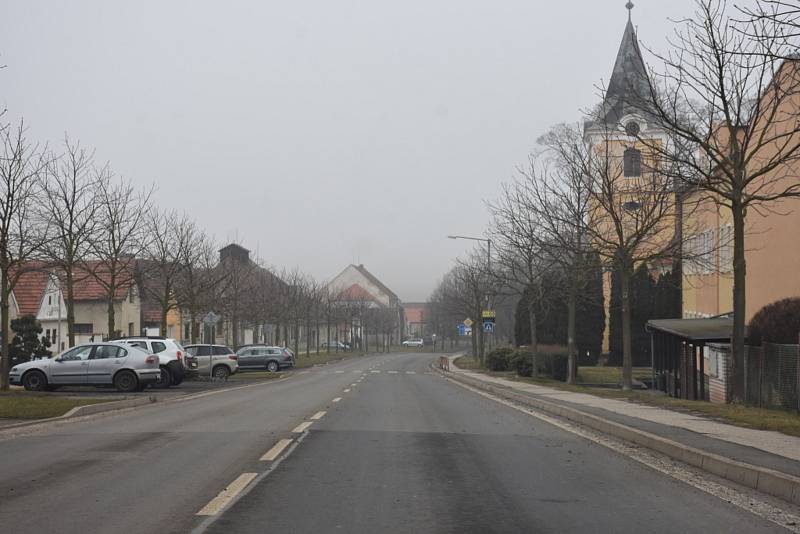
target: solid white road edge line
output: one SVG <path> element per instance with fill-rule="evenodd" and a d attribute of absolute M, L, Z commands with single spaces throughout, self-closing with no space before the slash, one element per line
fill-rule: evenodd
<path fill-rule="evenodd" d="M 286 447 L 292 443 L 292 439 L 281 439 L 267 452 L 260 458 L 260 461 L 274 461 L 283 451 Z"/>
<path fill-rule="evenodd" d="M 787 509 L 777 506 L 766 500 L 756 491 L 746 487 L 737 488 L 734 483 L 711 476 L 687 465 L 659 456 L 657 452 L 645 450 L 603 434 L 568 423 L 563 422 L 555 418 L 506 400 L 443 376 L 449 382 L 493 401 L 541 420 L 558 428 L 610 449 L 613 452 L 635 461 L 660 473 L 678 480 L 795 533 L 800 533 L 800 515 L 796 515 L 791 512 L 791 505 L 786 505 Z M 780 502 L 775 497 L 774 502 Z"/>
<path fill-rule="evenodd" d="M 312 422 L 307 421 L 300 424 L 291 431 L 294 433 L 301 433 L 305 431 L 306 429 L 312 425 Z"/>
<path fill-rule="evenodd" d="M 320 411 L 311 416 L 310 419 L 311 420 L 315 421 L 321 419 L 326 413 L 326 411 Z"/>
<path fill-rule="evenodd" d="M 206 516 L 216 515 L 252 481 L 257 475 L 257 473 L 242 473 L 195 515 Z"/>

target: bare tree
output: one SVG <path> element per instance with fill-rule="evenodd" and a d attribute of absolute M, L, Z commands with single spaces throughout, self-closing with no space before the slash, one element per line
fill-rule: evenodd
<path fill-rule="evenodd" d="M 110 172 L 106 169 L 103 177 L 98 180 L 98 201 L 101 207 L 98 217 L 98 236 L 92 243 L 92 255 L 97 259 L 89 264 L 89 272 L 103 289 L 107 305 L 107 335 L 111 338 L 117 335 L 115 311 L 115 302 L 124 297 L 127 292 L 134 291 L 136 271 L 136 259 L 147 246 L 149 237 L 145 223 L 147 219 L 149 210 L 148 206 L 152 191 L 139 191 L 129 181 L 122 179 L 116 181 L 111 178 Z"/>
<path fill-rule="evenodd" d="M 499 263 L 504 267 L 497 272 L 507 275 L 508 286 L 517 288 L 518 294 L 527 296 L 531 331 L 535 375 L 537 308 L 541 306 L 543 298 L 543 275 L 553 270 L 560 270 L 566 292 L 563 296 L 567 304 L 568 383 L 577 379 L 576 313 L 579 295 L 586 283 L 587 273 L 586 254 L 590 245 L 585 227 L 589 211 L 590 192 L 583 176 L 574 169 L 560 160 L 558 151 L 549 146 L 558 146 L 562 127 L 555 127 L 538 141 L 545 151 L 530 155 L 527 166 L 519 169 L 519 176 L 513 183 L 504 186 L 500 199 L 489 206 L 493 216 L 493 238 L 499 245 Z"/>
<path fill-rule="evenodd" d="M 162 212 L 154 210 L 152 214 L 147 218 L 146 231 L 149 237 L 148 246 L 144 249 L 143 260 L 140 264 L 140 273 L 142 277 L 140 286 L 146 298 L 152 299 L 158 304 L 160 311 L 160 335 L 167 336 L 168 314 L 179 307 L 177 298 L 178 286 L 187 264 L 183 260 L 191 253 L 186 249 L 196 246 L 197 230 L 193 222 L 185 215 L 179 215 L 174 212 Z"/>
<path fill-rule="evenodd" d="M 9 389 L 10 321 L 10 297 L 28 262 L 40 249 L 44 233 L 34 214 L 34 203 L 46 174 L 47 156 L 26 138 L 24 124 L 21 120 L 17 127 L 7 124 L 0 127 L 0 140 L 2 144 L 0 156 L 0 318 L 3 347 L 0 359 L 0 390 Z"/>
<path fill-rule="evenodd" d="M 106 171 L 95 168 L 93 152 L 64 136 L 64 152 L 57 158 L 52 159 L 48 168 L 49 179 L 43 183 L 44 202 L 39 204 L 40 216 L 47 228 L 47 237 L 43 247 L 48 263 L 56 268 L 63 283 L 67 319 L 68 347 L 75 345 L 75 284 L 88 275 L 82 267 L 86 259 L 96 235 L 98 215 L 101 205 L 97 197 L 99 180 L 105 179 Z"/>
<path fill-rule="evenodd" d="M 657 168 L 652 154 L 646 154 L 639 176 L 625 176 L 623 157 L 609 130 L 596 137 L 585 136 L 581 126 L 563 125 L 552 130 L 543 141 L 559 164 L 553 169 L 561 175 L 560 182 L 569 183 L 577 179 L 583 182 L 581 189 L 589 195 L 586 202 L 585 236 L 593 251 L 597 253 L 606 267 L 617 271 L 621 288 L 623 351 L 623 389 L 630 389 L 632 385 L 631 310 L 630 283 L 635 269 L 640 265 L 649 265 L 657 260 L 675 257 L 679 246 L 676 236 L 675 193 L 671 177 Z"/>
<path fill-rule="evenodd" d="M 492 242 L 496 244 L 496 266 L 492 274 L 521 297 L 526 296 L 531 336 L 530 350 L 534 377 L 537 373 L 538 365 L 537 310 L 541 300 L 540 285 L 543 273 L 549 268 L 550 259 L 545 256 L 542 244 L 546 239 L 541 230 L 543 226 L 539 220 L 540 212 L 532 209 L 536 196 L 532 194 L 531 185 L 528 181 L 533 175 L 523 171 L 524 180 L 503 185 L 500 197 L 497 201 L 488 204 L 492 219 L 492 225 L 490 231 Z"/>
<path fill-rule="evenodd" d="M 723 0 L 697 0 L 694 16 L 678 23 L 673 40 L 673 51 L 656 57 L 663 63 L 663 73 L 655 77 L 648 95 L 644 95 L 642 106 L 671 137 L 667 143 L 648 143 L 648 148 L 670 168 L 686 188 L 730 210 L 733 224 L 733 356 L 739 359 L 743 353 L 745 338 L 746 288 L 745 233 L 746 219 L 748 212 L 773 210 L 782 199 L 800 196 L 800 184 L 795 177 L 800 155 L 800 116 L 796 111 L 800 100 L 800 72 L 797 59 L 785 60 L 797 50 L 787 40 L 779 17 L 766 17 L 745 21 L 734 20 Z M 758 9 L 798 9 L 795 2 L 758 2 Z"/>
<path fill-rule="evenodd" d="M 189 341 L 195 344 L 199 339 L 199 327 L 201 314 L 210 310 L 214 301 L 215 290 L 225 286 L 225 272 L 217 267 L 218 256 L 216 243 L 211 238 L 195 227 L 187 236 L 187 245 L 181 249 L 182 255 L 178 261 L 182 266 L 174 286 L 176 300 L 180 308 L 186 312 L 189 318 Z"/>

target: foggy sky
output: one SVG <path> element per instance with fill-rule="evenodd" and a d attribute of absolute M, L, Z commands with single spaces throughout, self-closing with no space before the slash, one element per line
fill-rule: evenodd
<path fill-rule="evenodd" d="M 221 241 L 237 241 L 275 267 L 298 267 L 322 280 L 334 276 L 349 263 L 362 263 L 406 301 L 424 300 L 455 257 L 470 249 L 470 242 L 446 240 L 446 234 L 482 235 L 488 221 L 483 199 L 496 197 L 501 182 L 509 180 L 541 134 L 554 123 L 579 120 L 582 111 L 599 101 L 597 86 L 609 78 L 628 15 L 623 1 L 435 0 L 306 0 L 302 2 L 52 1 L 4 0 L 0 18 L 0 98 L 12 120 L 25 116 L 30 138 L 57 144 L 65 133 L 97 149 L 97 158 L 140 185 L 157 183 L 156 203 L 185 211 Z M 691 14 L 691 0 L 638 0 L 632 16 L 644 43 L 662 50 L 673 18 Z"/>

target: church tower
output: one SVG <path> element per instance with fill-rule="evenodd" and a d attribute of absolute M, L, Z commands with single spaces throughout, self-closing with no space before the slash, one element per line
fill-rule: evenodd
<path fill-rule="evenodd" d="M 667 142 L 666 132 L 661 128 L 650 111 L 651 85 L 638 41 L 637 33 L 632 21 L 631 13 L 634 4 L 629 1 L 625 6 L 628 10 L 627 20 L 610 79 L 607 85 L 603 99 L 584 124 L 584 140 L 587 145 L 597 149 L 619 164 L 619 182 L 618 191 L 626 211 L 630 205 L 631 217 L 635 217 L 635 211 L 641 208 L 641 203 L 635 200 L 640 197 L 641 188 L 635 184 L 640 182 L 647 183 L 647 178 L 659 168 L 654 159 L 652 147 L 658 145 L 664 146 Z M 607 272 L 603 278 L 603 288 L 606 316 L 606 324 L 603 343 L 603 351 L 608 352 L 610 348 L 610 329 L 611 273 Z M 656 235 L 653 241 L 657 243 L 667 243 L 674 239 L 676 235 L 673 228 L 665 228 Z M 648 265 L 652 272 L 670 270 L 672 261 L 658 260 L 658 265 Z M 634 192 L 628 202 L 624 201 L 628 191 Z"/>

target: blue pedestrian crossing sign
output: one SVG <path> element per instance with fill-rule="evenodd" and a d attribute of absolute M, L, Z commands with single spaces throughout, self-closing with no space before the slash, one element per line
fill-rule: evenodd
<path fill-rule="evenodd" d="M 460 336 L 465 336 L 466 334 L 466 327 L 463 323 L 459 323 L 457 326 L 458 334 Z"/>
<path fill-rule="evenodd" d="M 494 329 L 495 323 L 493 322 L 488 321 L 484 321 L 483 326 L 484 332 L 489 333 L 494 333 Z"/>

